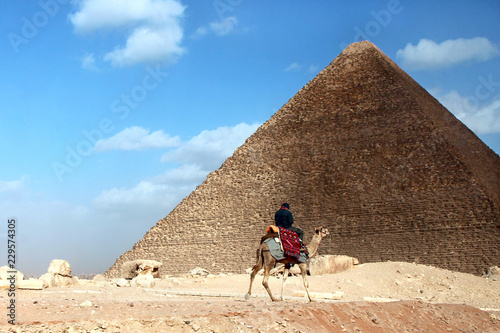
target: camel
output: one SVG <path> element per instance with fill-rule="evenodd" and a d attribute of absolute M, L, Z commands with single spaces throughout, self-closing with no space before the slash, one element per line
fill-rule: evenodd
<path fill-rule="evenodd" d="M 283 300 L 284 286 L 290 270 L 291 263 L 295 263 L 295 261 L 289 257 L 279 261 L 274 258 L 270 253 L 268 245 L 266 243 L 262 242 L 257 252 L 257 262 L 253 267 L 250 276 L 250 284 L 248 292 L 245 296 L 246 300 L 250 299 L 252 284 L 257 273 L 264 267 L 264 277 L 262 283 L 264 287 L 267 291 L 272 301 L 279 301 L 272 294 L 268 284 L 271 269 L 278 263 L 283 263 L 285 266 L 283 277 L 281 293 L 281 300 Z M 329 235 L 328 229 L 322 227 L 318 228 L 315 228 L 315 233 L 311 241 L 308 245 L 309 256 L 310 258 L 317 254 L 320 243 L 325 236 Z M 309 301 L 312 302 L 308 289 L 308 283 L 306 279 L 308 268 L 308 263 L 298 263 L 303 280 L 304 285 Z"/>

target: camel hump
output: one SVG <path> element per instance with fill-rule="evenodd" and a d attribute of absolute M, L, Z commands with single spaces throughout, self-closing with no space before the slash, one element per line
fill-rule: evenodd
<path fill-rule="evenodd" d="M 277 233 L 279 232 L 279 228 L 277 226 L 273 225 L 269 225 L 266 230 L 266 233 Z"/>

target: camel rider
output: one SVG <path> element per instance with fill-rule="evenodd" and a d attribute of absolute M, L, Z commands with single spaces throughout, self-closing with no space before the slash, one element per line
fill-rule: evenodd
<path fill-rule="evenodd" d="M 292 226 L 294 222 L 293 216 L 289 209 L 289 205 L 288 203 L 284 203 L 281 207 L 275 214 L 275 225 L 289 230 L 297 233 L 301 242 L 303 241 L 304 234 L 303 230 L 300 229 Z"/>

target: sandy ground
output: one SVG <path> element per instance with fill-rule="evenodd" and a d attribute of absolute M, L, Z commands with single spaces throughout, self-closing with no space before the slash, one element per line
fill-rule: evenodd
<path fill-rule="evenodd" d="M 311 291 L 319 296 L 342 295 L 340 300 L 316 298 L 313 303 L 308 303 L 304 297 L 293 297 L 294 293 L 304 291 L 301 277 L 289 277 L 285 287 L 285 300 L 281 302 L 272 302 L 261 284 L 262 276 L 257 276 L 254 283 L 252 297 L 248 300 L 243 299 L 249 284 L 249 275 L 234 275 L 199 277 L 167 277 L 157 281 L 153 289 L 117 287 L 108 282 L 81 281 L 84 285 L 61 288 L 48 288 L 41 291 L 18 290 L 16 319 L 17 325 L 8 325 L 5 314 L 0 323 L 0 332 L 88 332 L 500 332 L 500 283 L 498 275 L 487 278 L 449 271 L 423 265 L 387 262 L 360 265 L 351 270 L 335 274 L 308 277 Z M 279 297 L 281 288 L 281 277 L 271 277 L 270 286 L 275 296 Z M 8 300 L 6 292 L 1 294 L 0 303 L 4 310 Z"/>

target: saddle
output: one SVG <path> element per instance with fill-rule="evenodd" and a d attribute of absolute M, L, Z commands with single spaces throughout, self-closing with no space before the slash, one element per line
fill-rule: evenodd
<path fill-rule="evenodd" d="M 271 225 L 266 228 L 266 235 L 261 238 L 261 243 L 270 238 L 278 238 L 280 245 L 281 249 L 285 255 L 297 259 L 300 257 L 301 252 L 305 254 L 308 259 L 309 255 L 306 245 L 299 240 L 298 234 L 294 232 L 284 228 L 273 225 Z"/>

